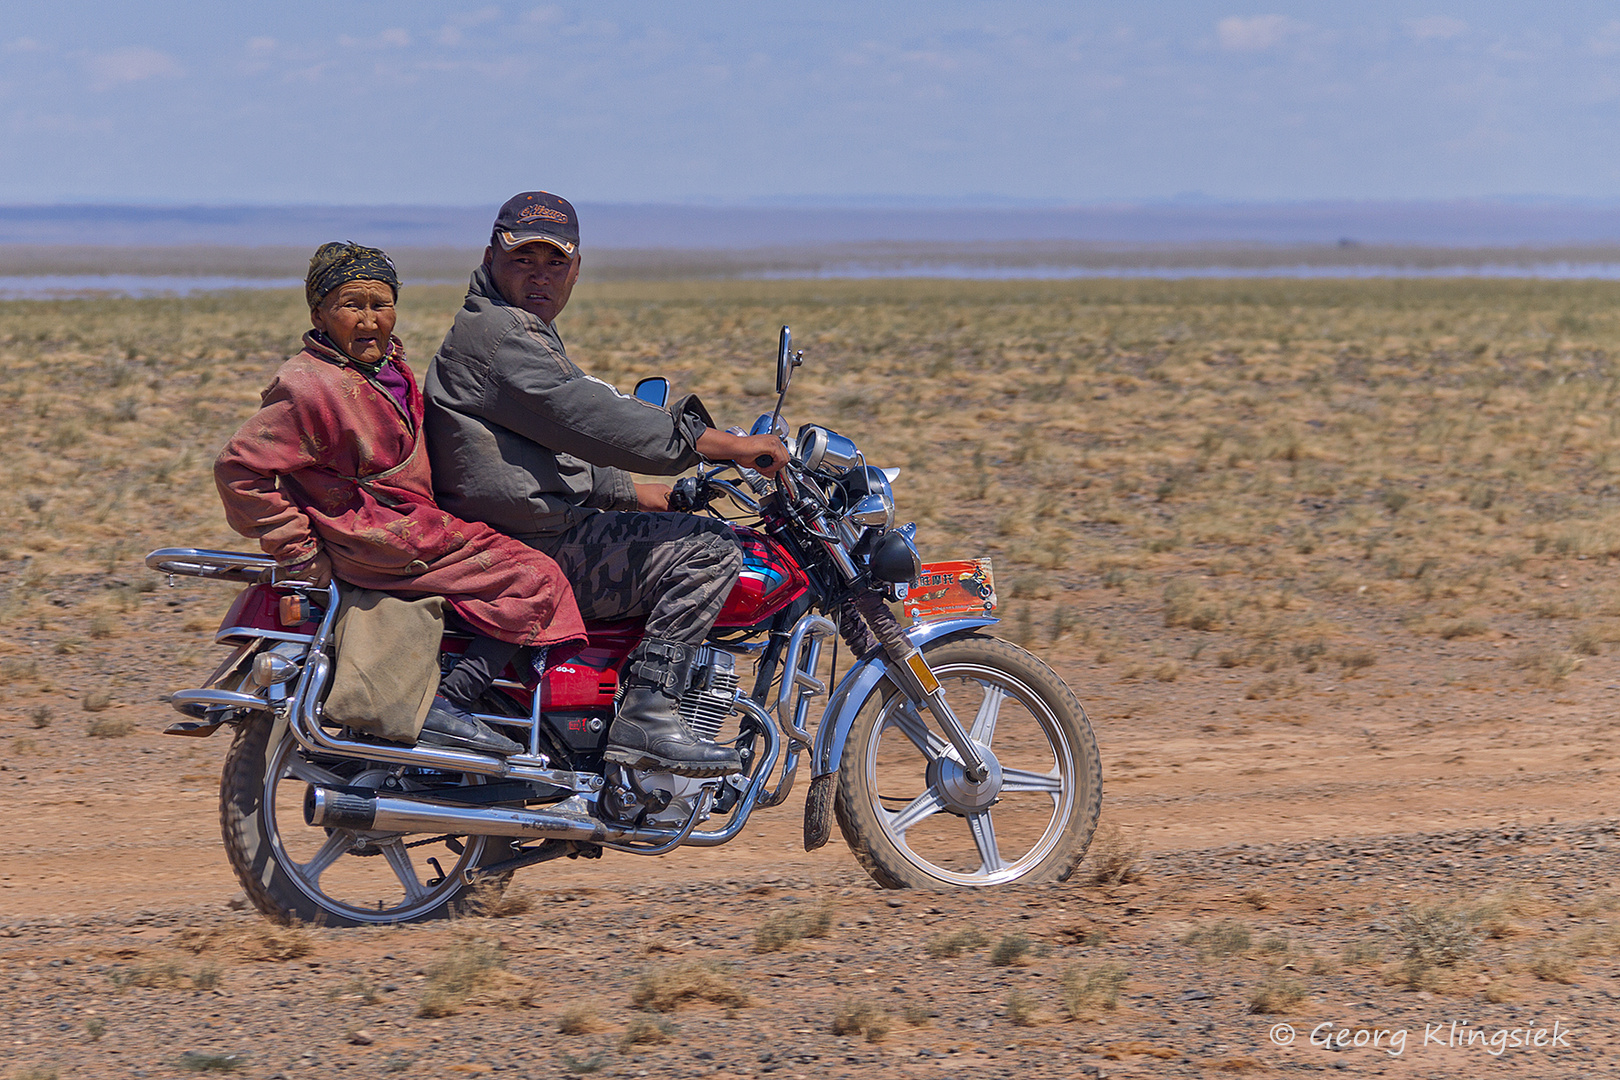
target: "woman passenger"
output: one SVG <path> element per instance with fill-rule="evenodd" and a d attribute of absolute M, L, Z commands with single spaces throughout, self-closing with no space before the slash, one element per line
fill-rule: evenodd
<path fill-rule="evenodd" d="M 393 336 L 399 280 L 392 262 L 378 249 L 336 242 L 321 245 L 310 262 L 305 288 L 313 329 L 304 335 L 304 349 L 283 364 L 262 396 L 261 408 L 230 440 L 215 463 L 215 479 L 232 529 L 258 542 L 278 563 L 277 579 L 292 577 L 323 586 L 334 576 L 354 586 L 410 595 L 441 595 L 476 636 L 463 658 L 443 680 L 417 740 L 423 743 L 511 755 L 522 748 L 467 713 L 522 646 L 550 646 L 584 637 L 584 627 L 569 583 L 551 558 L 481 523 L 461 521 L 438 507 L 433 499 L 429 460 L 421 439 L 423 400 L 399 339 Z"/>

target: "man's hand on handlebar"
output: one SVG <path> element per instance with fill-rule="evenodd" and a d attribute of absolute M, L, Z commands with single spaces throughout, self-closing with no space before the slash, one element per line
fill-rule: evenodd
<path fill-rule="evenodd" d="M 666 512 L 670 510 L 670 502 L 671 486 L 662 484 L 638 484 L 634 484 L 638 510 L 646 512 Z"/>
<path fill-rule="evenodd" d="M 788 460 L 787 448 L 778 437 L 770 434 L 752 435 L 736 435 L 709 427 L 698 440 L 695 448 L 704 457 L 712 461 L 728 460 L 746 468 L 754 469 L 768 477 L 773 477 Z"/>

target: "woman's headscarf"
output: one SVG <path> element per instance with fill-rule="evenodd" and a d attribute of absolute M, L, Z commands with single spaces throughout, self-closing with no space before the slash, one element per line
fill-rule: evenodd
<path fill-rule="evenodd" d="M 396 299 L 399 291 L 399 279 L 396 269 L 386 253 L 379 249 L 366 247 L 347 241 L 325 243 L 318 248 L 311 260 L 306 278 L 306 299 L 313 310 L 329 292 L 346 283 L 357 280 L 377 280 L 389 285 Z"/>

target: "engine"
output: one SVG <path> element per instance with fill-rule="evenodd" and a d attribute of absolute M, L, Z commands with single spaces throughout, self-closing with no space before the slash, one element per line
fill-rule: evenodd
<path fill-rule="evenodd" d="M 702 646 L 691 668 L 691 681 L 679 701 L 679 712 L 684 722 L 699 739 L 713 741 L 732 710 L 738 684 L 733 655 L 723 650 Z"/>
<path fill-rule="evenodd" d="M 601 806 L 608 817 L 615 820 L 665 826 L 680 824 L 691 814 L 694 799 L 705 785 L 715 781 L 678 776 L 665 772 L 632 771 L 616 765 L 607 766 L 608 783 L 601 796 Z M 732 653 L 702 645 L 693 661 L 687 687 L 680 697 L 678 707 L 682 719 L 699 739 L 714 740 L 732 712 L 738 683 Z"/>

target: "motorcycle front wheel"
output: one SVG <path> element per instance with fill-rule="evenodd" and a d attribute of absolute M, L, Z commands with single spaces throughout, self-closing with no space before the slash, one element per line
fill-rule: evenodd
<path fill-rule="evenodd" d="M 968 887 L 1066 880 L 1082 859 L 1094 833 L 1100 811 L 1101 765 L 1093 733 L 1083 708 L 1063 680 L 1035 656 L 1006 642 L 977 633 L 932 642 L 923 652 L 955 714 L 987 753 L 990 775 L 981 783 L 970 782 L 931 719 L 886 679 L 863 704 L 849 734 L 841 760 L 835 809 L 842 833 L 855 856 L 878 883 L 888 888 Z"/>
<path fill-rule="evenodd" d="M 221 825 L 226 854 L 248 898 L 260 912 L 279 922 L 294 920 L 332 926 L 386 925 L 455 915 L 472 887 L 465 882 L 466 870 L 504 858 L 499 843 L 475 836 L 430 836 L 306 826 L 302 807 L 308 786 L 380 786 L 388 765 L 342 759 L 309 760 L 283 723 L 261 713 L 241 725 L 226 759 L 221 785 Z"/>

